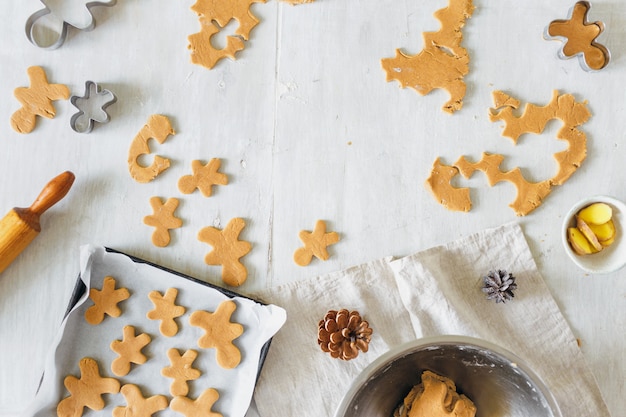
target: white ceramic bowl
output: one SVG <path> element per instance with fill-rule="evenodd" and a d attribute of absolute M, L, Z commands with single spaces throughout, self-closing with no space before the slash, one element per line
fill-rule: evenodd
<path fill-rule="evenodd" d="M 387 352 L 369 364 L 353 382 L 336 411 L 335 417 L 391 417 L 395 408 L 400 404 L 412 387 L 420 382 L 422 371 L 429 370 L 454 381 L 458 392 L 464 394 L 473 401 L 477 409 L 476 417 L 506 416 L 511 417 L 563 417 L 551 392 L 536 374 L 523 360 L 506 350 L 483 340 L 462 336 L 440 336 L 415 340 Z"/>
<path fill-rule="evenodd" d="M 566 252 L 575 264 L 585 271 L 600 274 L 613 272 L 623 267 L 626 263 L 626 240 L 623 236 L 626 224 L 626 204 L 612 197 L 599 195 L 583 199 L 576 203 L 569 211 L 566 215 L 562 227 L 562 242 Z M 576 226 L 575 215 L 583 208 L 596 202 L 600 202 L 608 204 L 613 209 L 613 220 L 616 230 L 616 236 L 613 244 L 596 253 L 588 255 L 578 255 L 572 248 L 568 240 L 567 233 L 567 228 Z"/>

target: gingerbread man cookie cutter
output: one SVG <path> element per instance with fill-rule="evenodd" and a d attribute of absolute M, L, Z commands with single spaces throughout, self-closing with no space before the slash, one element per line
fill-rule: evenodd
<path fill-rule="evenodd" d="M 70 101 L 79 111 L 72 116 L 70 120 L 70 125 L 73 130 L 78 133 L 90 133 L 94 126 L 94 122 L 103 123 L 108 123 L 110 120 L 110 116 L 107 112 L 106 109 L 117 101 L 117 97 L 109 90 L 103 89 L 96 83 L 88 80 L 85 84 L 85 94 L 82 96 L 71 96 Z"/>
<path fill-rule="evenodd" d="M 585 71 L 592 72 L 598 71 L 606 67 L 610 60 L 610 51 L 603 45 L 595 41 L 605 29 L 603 22 L 600 21 L 590 22 L 587 19 L 591 4 L 587 1 L 579 1 L 570 9 L 567 20 L 554 20 L 544 29 L 544 38 L 547 40 L 559 40 L 564 42 L 558 53 L 559 59 L 569 59 L 574 57 L 578 57 L 580 65 Z"/>
<path fill-rule="evenodd" d="M 93 30 L 96 24 L 90 9 L 95 6 L 114 6 L 118 0 L 95 1 L 83 0 L 75 0 L 71 1 L 63 0 L 41 0 L 45 7 L 34 13 L 27 19 L 25 27 L 26 35 L 29 41 L 34 45 L 43 49 L 58 49 L 65 41 L 67 36 L 68 26 L 72 26 L 80 30 L 87 31 Z"/>

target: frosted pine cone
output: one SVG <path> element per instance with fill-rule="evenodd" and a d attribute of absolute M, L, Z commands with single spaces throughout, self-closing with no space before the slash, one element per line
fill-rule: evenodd
<path fill-rule="evenodd" d="M 515 277 L 510 273 L 505 270 L 499 270 L 495 271 L 490 271 L 488 275 L 483 277 L 484 286 L 481 290 L 487 294 L 487 299 L 495 299 L 496 303 L 504 303 L 514 297 L 513 291 L 518 288 L 515 282 Z"/>
<path fill-rule="evenodd" d="M 363 320 L 357 311 L 349 312 L 346 308 L 338 311 L 334 310 L 329 311 L 322 320 L 319 321 L 318 328 L 318 343 L 323 351 L 329 353 L 334 358 L 345 360 L 355 359 L 358 355 L 359 351 L 367 352 L 369 343 L 371 339 L 372 331 L 367 321 Z"/>

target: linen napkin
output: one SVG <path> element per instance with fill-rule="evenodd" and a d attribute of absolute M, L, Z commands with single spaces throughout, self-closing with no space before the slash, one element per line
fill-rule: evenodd
<path fill-rule="evenodd" d="M 287 322 L 274 338 L 254 394 L 257 410 L 261 417 L 281 415 L 307 417 L 332 416 L 353 379 L 370 363 L 383 353 L 400 344 L 417 338 L 449 334 L 463 335 L 481 338 L 506 348 L 527 362 L 550 388 L 558 403 L 564 416 L 587 415 L 601 417 L 610 416 L 595 380 L 583 357 L 575 338 L 538 271 L 520 226 L 514 222 L 499 227 L 485 230 L 442 246 L 434 247 L 400 259 L 386 258 L 326 275 L 265 290 L 255 296 L 285 308 L 287 312 Z M 369 351 L 350 361 L 337 360 L 322 352 L 316 342 L 317 323 L 329 309 L 358 310 L 374 330 Z M 483 274 L 495 269 L 505 269 L 515 275 L 518 286 L 513 300 L 496 304 L 481 291 Z"/>

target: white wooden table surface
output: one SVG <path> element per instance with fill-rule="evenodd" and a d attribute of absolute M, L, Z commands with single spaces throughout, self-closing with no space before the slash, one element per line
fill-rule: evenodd
<path fill-rule="evenodd" d="M 197 16 L 190 10 L 193 0 L 121 0 L 113 7 L 92 7 L 98 25 L 91 33 L 71 29 L 63 47 L 49 52 L 29 44 L 23 29 L 28 17 L 43 6 L 38 0 L 6 0 L 0 13 L 0 211 L 29 206 L 46 182 L 66 169 L 75 172 L 76 181 L 68 196 L 42 217 L 43 232 L 0 277 L 0 415 L 17 415 L 34 397 L 46 353 L 62 318 L 78 273 L 78 248 L 85 243 L 102 244 L 218 284 L 220 268 L 206 265 L 202 259 L 211 248 L 195 238 L 203 226 L 224 226 L 232 217 L 242 217 L 248 222 L 241 237 L 253 243 L 253 251 L 243 259 L 249 271 L 248 281 L 236 290 L 243 293 L 311 277 L 389 255 L 402 256 L 513 220 L 522 225 L 540 270 L 578 339 L 614 417 L 624 416 L 623 399 L 626 395 L 626 269 L 606 275 L 591 275 L 577 268 L 567 257 L 561 244 L 560 230 L 564 214 L 580 198 L 603 193 L 625 200 L 626 110 L 626 1 L 595 1 L 589 19 L 603 21 L 607 29 L 599 40 L 612 51 L 612 63 L 599 73 L 584 73 L 576 59 L 564 61 L 556 58 L 561 42 L 543 40 L 542 31 L 551 20 L 566 17 L 573 0 L 475 1 L 476 11 L 464 30 L 464 44 L 471 57 L 464 108 L 452 116 L 439 110 L 449 95 L 440 89 L 425 97 L 386 81 L 379 59 L 394 56 L 396 47 L 413 54 L 423 49 L 422 33 L 439 27 L 432 13 L 448 3 L 444 0 L 322 0 L 294 7 L 272 0 L 251 7 L 260 21 L 236 61 L 222 60 L 212 71 L 190 63 L 187 36 L 200 31 Z M 523 101 L 546 105 L 555 89 L 587 101 L 593 116 L 582 128 L 588 139 L 588 158 L 566 184 L 555 188 L 542 205 L 528 216 L 518 218 L 508 206 L 516 192 L 508 182 L 489 189 L 482 173 L 456 184 L 472 187 L 473 209 L 468 213 L 450 212 L 435 202 L 423 185 L 436 156 L 451 164 L 462 154 L 477 159 L 483 151 L 506 154 L 505 169 L 520 166 L 527 177 L 537 182 L 555 175 L 554 154 L 566 146 L 554 137 L 561 123 L 552 121 L 542 135 L 525 135 L 516 146 L 501 134 L 503 124 L 488 121 L 492 90 L 502 89 Z M 111 123 L 97 125 L 91 134 L 74 133 L 68 122 L 76 110 L 68 100 L 55 102 L 56 118 L 39 120 L 32 134 L 20 134 L 11 129 L 9 118 L 20 107 L 12 90 L 28 84 L 27 67 L 41 65 L 52 83 L 65 83 L 74 95 L 83 96 L 85 81 L 91 80 L 116 93 L 119 101 L 109 108 Z M 152 114 L 168 115 L 177 133 L 162 144 L 150 143 L 154 152 L 172 159 L 172 167 L 150 184 L 138 184 L 129 175 L 126 161 L 131 140 Z M 311 230 L 319 218 L 342 236 L 327 262 L 315 261 L 305 268 L 292 261 L 300 230 Z M 149 197 L 179 197 L 184 227 L 173 231 L 171 245 L 159 249 L 150 242 L 152 229 L 141 222 L 151 212 Z M 177 178 L 190 172 L 191 160 L 216 158 L 222 158 L 222 171 L 229 176 L 230 185 L 217 187 L 212 198 L 178 192 Z"/>

